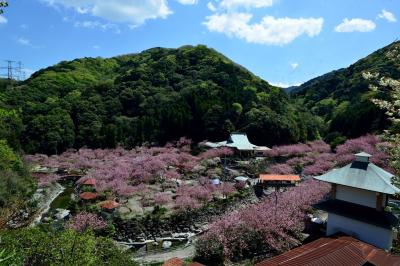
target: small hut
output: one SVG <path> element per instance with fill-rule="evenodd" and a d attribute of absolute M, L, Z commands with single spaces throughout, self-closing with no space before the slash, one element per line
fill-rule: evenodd
<path fill-rule="evenodd" d="M 93 200 L 97 198 L 98 194 L 93 192 L 84 192 L 79 195 L 79 196 L 81 200 L 88 201 Z"/>
<path fill-rule="evenodd" d="M 119 203 L 113 200 L 108 200 L 101 202 L 100 205 L 101 208 L 107 211 L 113 212 L 118 206 L 119 208 Z"/>
<path fill-rule="evenodd" d="M 80 184 L 90 186 L 95 186 L 97 181 L 95 181 L 97 180 L 93 178 L 89 178 L 87 179 Z"/>

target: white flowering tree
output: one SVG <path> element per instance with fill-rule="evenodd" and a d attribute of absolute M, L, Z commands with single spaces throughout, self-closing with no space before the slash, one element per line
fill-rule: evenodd
<path fill-rule="evenodd" d="M 387 151 L 390 155 L 391 166 L 395 169 L 397 175 L 400 175 L 400 133 L 398 129 L 400 128 L 400 81 L 391 78 L 385 77 L 380 77 L 380 75 L 376 73 L 363 72 L 363 77 L 367 80 L 371 81 L 370 89 L 374 92 L 378 92 L 380 90 L 388 90 L 390 94 L 390 98 L 388 100 L 384 99 L 379 99 L 375 98 L 371 101 L 380 108 L 384 110 L 386 114 L 393 123 L 395 130 L 387 131 L 385 133 L 386 140 L 388 140 Z M 395 183 L 400 186 L 400 180 L 394 180 Z"/>

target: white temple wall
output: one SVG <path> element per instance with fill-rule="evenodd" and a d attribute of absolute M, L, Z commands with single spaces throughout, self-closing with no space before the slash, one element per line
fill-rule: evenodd
<path fill-rule="evenodd" d="M 356 220 L 341 216 L 329 212 L 327 227 L 327 234 L 328 236 L 336 233 L 341 232 L 354 237 L 362 241 L 383 249 L 386 250 L 390 250 L 392 246 L 393 234 L 393 230 L 383 228 Z"/>
<path fill-rule="evenodd" d="M 374 208 L 376 208 L 376 192 L 365 190 L 355 188 L 341 185 L 337 185 L 336 192 L 336 199 L 337 199 L 369 207 Z M 385 204 L 385 201 L 383 201 L 383 204 Z"/>

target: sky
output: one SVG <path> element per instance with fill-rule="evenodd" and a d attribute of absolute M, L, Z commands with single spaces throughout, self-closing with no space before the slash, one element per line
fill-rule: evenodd
<path fill-rule="evenodd" d="M 300 84 L 310 79 L 339 68 L 346 67 L 376 50 L 400 38 L 400 1 L 396 0 L 9 0 L 9 5 L 0 16 L 0 67 L 6 66 L 5 60 L 21 61 L 28 76 L 33 72 L 61 61 L 84 57 L 111 57 L 122 54 L 135 53 L 154 47 L 176 48 L 185 45 L 203 44 L 215 49 L 270 83 L 284 87 Z"/>

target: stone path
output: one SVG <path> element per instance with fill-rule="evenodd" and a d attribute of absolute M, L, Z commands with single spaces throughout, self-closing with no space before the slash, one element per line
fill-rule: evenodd
<path fill-rule="evenodd" d="M 145 256 L 137 257 L 134 258 L 135 261 L 142 264 L 145 263 L 163 262 L 174 257 L 177 257 L 183 259 L 193 257 L 195 253 L 195 249 L 193 245 L 189 245 L 189 246 L 176 249 L 172 251 L 168 252 L 159 253 L 146 255 Z"/>

